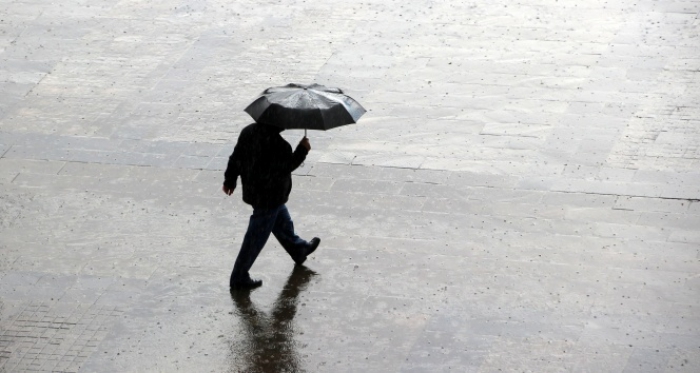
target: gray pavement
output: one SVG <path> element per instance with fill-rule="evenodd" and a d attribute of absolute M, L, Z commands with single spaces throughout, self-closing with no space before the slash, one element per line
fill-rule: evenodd
<path fill-rule="evenodd" d="M 700 367 L 700 1 L 410 1 L 222 1 L 0 0 L 0 372 L 97 372 L 486 372 L 697 373 Z M 220 192 L 223 171 L 239 130 L 251 121 L 241 109 L 264 88 L 289 82 L 313 82 L 342 87 L 369 110 L 357 125 L 311 134 L 312 153 L 295 175 L 290 209 L 302 237 L 322 236 L 322 245 L 303 268 L 295 268 L 277 242 L 270 241 L 252 271 L 266 283 L 251 294 L 229 295 L 227 280 L 251 211 L 237 192 L 230 198 Z M 294 145 L 303 133 L 290 130 L 285 136 Z"/>

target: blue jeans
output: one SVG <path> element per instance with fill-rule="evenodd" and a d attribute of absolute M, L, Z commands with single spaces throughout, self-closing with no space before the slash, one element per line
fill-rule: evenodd
<path fill-rule="evenodd" d="M 277 207 L 266 209 L 254 207 L 253 213 L 250 218 L 249 225 L 240 250 L 234 265 L 230 280 L 231 284 L 250 278 L 249 271 L 257 257 L 266 243 L 272 232 L 281 245 L 294 260 L 300 259 L 308 250 L 310 244 L 295 234 L 292 220 L 286 205 L 283 204 Z"/>

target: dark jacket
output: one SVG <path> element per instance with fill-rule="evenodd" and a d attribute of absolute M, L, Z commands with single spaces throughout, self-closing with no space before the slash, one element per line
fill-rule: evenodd
<path fill-rule="evenodd" d="M 235 190 L 237 177 L 240 176 L 243 187 L 243 201 L 257 208 L 272 208 L 286 203 L 292 188 L 292 179 L 291 174 L 305 159 L 308 152 L 303 146 L 299 145 L 294 152 L 288 142 L 280 135 L 281 129 L 263 124 L 253 123 L 242 130 L 229 161 L 225 175 L 224 185 Z"/>

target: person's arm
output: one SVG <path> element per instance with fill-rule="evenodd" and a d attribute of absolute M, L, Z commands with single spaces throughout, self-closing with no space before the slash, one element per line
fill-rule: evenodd
<path fill-rule="evenodd" d="M 222 188 L 223 192 L 228 195 L 232 194 L 236 187 L 237 179 L 240 174 L 241 163 L 240 161 L 242 149 L 240 138 L 235 147 L 233 152 L 229 158 L 227 168 L 224 174 L 225 179 Z"/>
<path fill-rule="evenodd" d="M 290 172 L 295 170 L 302 164 L 311 148 L 308 138 L 304 137 L 297 146 L 292 156 L 292 160 L 290 165 L 291 169 Z"/>

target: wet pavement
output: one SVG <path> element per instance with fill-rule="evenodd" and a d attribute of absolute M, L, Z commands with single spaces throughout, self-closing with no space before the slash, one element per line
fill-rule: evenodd
<path fill-rule="evenodd" d="M 700 369 L 700 51 L 700 1 L 421 1 L 317 2 L 295 1 L 26 1 L 0 0 L 0 372 L 48 371 L 71 372 L 485 372 L 697 373 Z M 228 279 L 251 209 L 240 201 L 239 189 L 229 198 L 220 191 L 225 164 L 239 130 L 250 121 L 242 109 L 264 88 L 289 82 L 313 82 L 342 87 L 369 110 L 358 125 L 310 134 L 312 152 L 295 175 L 290 210 L 302 237 L 322 236 L 321 247 L 302 267 L 295 267 L 278 243 L 270 241 L 251 271 L 265 283 L 253 292 L 229 293 Z M 290 130 L 284 134 L 295 145 L 303 132 Z"/>

